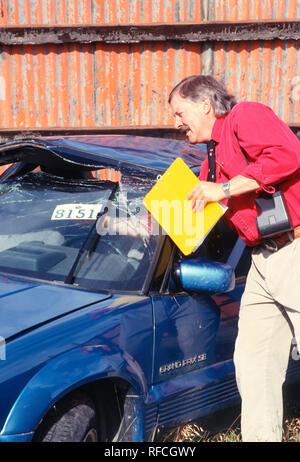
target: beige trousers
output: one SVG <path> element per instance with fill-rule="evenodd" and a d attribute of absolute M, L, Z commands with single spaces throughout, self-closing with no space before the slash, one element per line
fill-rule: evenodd
<path fill-rule="evenodd" d="M 297 239 L 275 252 L 269 251 L 262 247 L 253 249 L 252 262 L 241 303 L 238 334 L 235 348 L 234 359 L 238 387 L 242 400 L 241 428 L 243 441 L 278 442 L 282 440 L 282 422 L 283 418 L 282 387 L 285 377 L 290 354 L 297 360 L 299 356 L 297 350 L 296 341 L 300 339 L 300 239 Z"/>

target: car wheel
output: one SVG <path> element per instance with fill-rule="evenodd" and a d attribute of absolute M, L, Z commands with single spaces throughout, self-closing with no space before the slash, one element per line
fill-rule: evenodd
<path fill-rule="evenodd" d="M 97 423 L 97 418 L 96 409 L 91 399 L 87 395 L 79 393 L 68 397 L 64 399 L 52 408 L 43 421 L 35 434 L 34 441 L 55 442 L 95 442 L 99 441 L 99 431 Z"/>

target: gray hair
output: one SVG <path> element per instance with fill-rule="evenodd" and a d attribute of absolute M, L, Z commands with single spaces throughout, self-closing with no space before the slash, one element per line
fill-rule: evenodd
<path fill-rule="evenodd" d="M 170 103 L 174 95 L 178 93 L 182 98 L 186 98 L 194 102 L 207 98 L 209 99 L 214 109 L 216 117 L 221 117 L 227 114 L 237 102 L 233 95 L 229 94 L 224 84 L 211 76 L 207 75 L 194 75 L 184 79 L 174 87 L 169 96 L 168 102 Z"/>

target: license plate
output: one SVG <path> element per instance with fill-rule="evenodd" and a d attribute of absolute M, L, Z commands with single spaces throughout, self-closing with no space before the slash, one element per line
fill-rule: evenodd
<path fill-rule="evenodd" d="M 51 217 L 51 220 L 95 220 L 98 214 L 101 210 L 104 204 L 62 204 L 57 206 L 56 206 Z"/>

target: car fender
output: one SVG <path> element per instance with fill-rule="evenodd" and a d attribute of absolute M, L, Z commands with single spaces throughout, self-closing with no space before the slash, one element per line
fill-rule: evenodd
<path fill-rule="evenodd" d="M 123 379 L 132 386 L 138 395 L 143 396 L 146 392 L 146 382 L 140 366 L 124 351 L 118 351 L 108 355 L 104 345 L 96 345 L 91 347 L 73 349 L 51 360 L 34 375 L 26 385 L 13 405 L 2 430 L 1 435 L 6 435 L 33 432 L 49 409 L 62 397 L 78 387 L 102 378 L 111 378 L 115 377 Z"/>

